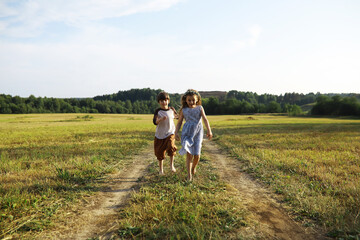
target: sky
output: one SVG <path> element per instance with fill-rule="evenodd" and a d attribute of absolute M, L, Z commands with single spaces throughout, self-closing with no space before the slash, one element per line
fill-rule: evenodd
<path fill-rule="evenodd" d="M 360 0 L 177 0 L 0 0 L 0 94 L 25 97 L 32 95 L 39 97 L 91 97 L 138 88 L 162 89 L 170 93 L 182 93 L 190 88 L 202 91 L 248 91 L 260 94 L 311 93 L 360 93 Z"/>

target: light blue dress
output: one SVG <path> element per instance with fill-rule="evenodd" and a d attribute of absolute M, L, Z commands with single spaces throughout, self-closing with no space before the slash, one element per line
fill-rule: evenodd
<path fill-rule="evenodd" d="M 202 145 L 204 130 L 203 132 L 203 127 L 201 113 L 202 106 L 198 106 L 194 108 L 183 108 L 182 111 L 186 122 L 183 126 L 181 140 L 182 147 L 179 152 L 182 156 L 188 152 L 193 155 L 200 155 Z"/>

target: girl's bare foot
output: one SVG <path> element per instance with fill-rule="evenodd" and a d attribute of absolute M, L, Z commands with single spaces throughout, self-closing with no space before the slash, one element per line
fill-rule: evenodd
<path fill-rule="evenodd" d="M 164 172 L 160 171 L 159 174 L 160 175 L 165 175 Z"/>
<path fill-rule="evenodd" d="M 193 176 L 194 174 L 195 176 L 196 170 L 196 169 L 195 168 L 191 170 Z"/>
<path fill-rule="evenodd" d="M 171 171 L 175 173 L 176 171 L 175 167 L 173 167 L 172 166 Z"/>

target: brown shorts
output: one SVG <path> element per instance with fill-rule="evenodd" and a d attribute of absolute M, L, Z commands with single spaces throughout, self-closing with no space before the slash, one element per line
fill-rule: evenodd
<path fill-rule="evenodd" d="M 159 161 L 165 159 L 165 152 L 167 152 L 168 156 L 172 156 L 176 155 L 176 152 L 177 148 L 175 144 L 175 135 L 171 135 L 164 139 L 162 139 L 154 138 L 154 149 L 155 155 Z"/>

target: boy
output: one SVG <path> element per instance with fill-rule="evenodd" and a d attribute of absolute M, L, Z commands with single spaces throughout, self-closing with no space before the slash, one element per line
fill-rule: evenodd
<path fill-rule="evenodd" d="M 156 129 L 154 143 L 154 151 L 156 156 L 159 161 L 159 174 L 164 176 L 163 165 L 163 161 L 165 158 L 165 153 L 166 151 L 170 159 L 171 172 L 176 172 L 174 165 L 174 157 L 176 153 L 177 148 L 175 144 L 175 128 L 174 119 L 178 115 L 173 107 L 169 107 L 170 99 L 169 95 L 165 92 L 160 92 L 157 97 L 157 100 L 161 108 L 156 109 L 153 119 L 153 123 L 157 126 Z"/>

